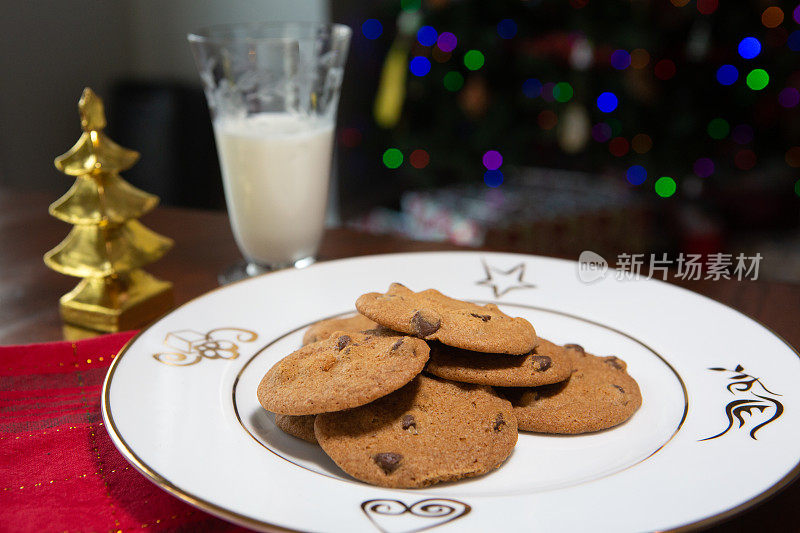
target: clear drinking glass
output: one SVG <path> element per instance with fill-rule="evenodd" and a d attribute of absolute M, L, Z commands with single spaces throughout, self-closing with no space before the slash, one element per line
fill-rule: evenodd
<path fill-rule="evenodd" d="M 235 240 L 245 260 L 219 275 L 222 283 L 276 269 L 306 266 L 314 262 L 323 231 L 331 168 L 334 128 L 340 90 L 351 33 L 351 28 L 338 24 L 302 23 L 252 23 L 209 27 L 188 36 L 210 108 L 229 215 Z"/>

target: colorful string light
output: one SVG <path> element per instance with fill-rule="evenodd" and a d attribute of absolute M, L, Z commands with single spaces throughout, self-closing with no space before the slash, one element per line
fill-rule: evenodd
<path fill-rule="evenodd" d="M 414 149 L 409 156 L 409 162 L 411 166 L 417 169 L 423 169 L 428 165 L 430 161 L 430 157 L 427 151 L 420 149 Z"/>
<path fill-rule="evenodd" d="M 783 22 L 784 18 L 784 14 L 783 10 L 779 7 L 775 6 L 771 6 L 766 8 L 762 13 L 761 19 L 764 26 L 768 28 L 774 28 L 778 26 Z"/>
<path fill-rule="evenodd" d="M 737 168 L 741 170 L 749 170 L 753 168 L 756 164 L 757 160 L 755 152 L 749 149 L 743 149 L 738 151 L 734 157 L 734 162 Z"/>
<path fill-rule="evenodd" d="M 762 47 L 760 41 L 754 37 L 745 37 L 740 42 L 738 46 L 738 52 L 741 57 L 745 59 L 753 59 L 759 55 Z"/>
<path fill-rule="evenodd" d="M 672 60 L 668 59 L 662 59 L 656 63 L 654 69 L 654 73 L 656 77 L 664 81 L 671 79 L 676 73 L 676 65 Z"/>
<path fill-rule="evenodd" d="M 693 165 L 693 170 L 696 175 L 701 178 L 706 178 L 712 175 L 715 170 L 715 166 L 713 162 L 710 158 L 706 157 L 701 157 L 696 160 Z"/>
<path fill-rule="evenodd" d="M 704 15 L 708 15 L 714 13 L 718 7 L 718 0 L 697 0 L 697 6 L 698 12 Z"/>
<path fill-rule="evenodd" d="M 483 53 L 477 50 L 472 49 L 466 52 L 463 60 L 465 65 L 468 69 L 473 71 L 478 70 L 484 65 L 485 59 Z"/>
<path fill-rule="evenodd" d="M 444 32 L 439 35 L 437 42 L 437 47 L 444 52 L 452 52 L 456 48 L 458 40 L 454 34 L 450 32 Z"/>
<path fill-rule="evenodd" d="M 642 133 L 634 135 L 631 141 L 631 146 L 634 151 L 639 154 L 644 154 L 650 151 L 652 147 L 653 143 L 651 138 L 649 135 Z"/>
<path fill-rule="evenodd" d="M 421 0 L 401 0 L 401 10 L 409 12 L 414 12 L 418 11 L 421 7 Z"/>
<path fill-rule="evenodd" d="M 498 187 L 503 183 L 503 173 L 499 170 L 487 170 L 484 174 L 484 181 L 486 185 L 493 188 Z"/>
<path fill-rule="evenodd" d="M 612 130 L 610 125 L 604 122 L 593 125 L 591 132 L 593 139 L 598 142 L 603 143 L 607 142 L 612 136 Z"/>
<path fill-rule="evenodd" d="M 628 140 L 623 137 L 614 137 L 609 143 L 608 147 L 611 154 L 617 157 L 621 157 L 627 154 L 629 151 L 630 146 Z"/>
<path fill-rule="evenodd" d="M 636 186 L 640 185 L 646 181 L 647 175 L 646 169 L 640 165 L 634 165 L 629 167 L 626 173 L 626 178 L 628 182 L 632 185 Z"/>
<path fill-rule="evenodd" d="M 540 127 L 544 130 L 550 130 L 555 127 L 558 123 L 558 117 L 553 111 L 549 110 L 544 110 L 539 113 L 537 117 L 537 121 Z"/>
<path fill-rule="evenodd" d="M 500 21 L 497 25 L 497 32 L 500 37 L 504 39 L 512 39 L 517 33 L 518 29 L 517 25 L 515 21 L 507 18 Z"/>
<path fill-rule="evenodd" d="M 788 108 L 792 108 L 796 106 L 800 103 L 800 91 L 793 87 L 786 87 L 779 93 L 778 98 L 779 104 L 783 107 Z"/>
<path fill-rule="evenodd" d="M 391 169 L 395 169 L 401 166 L 403 162 L 403 154 L 399 149 L 395 148 L 388 148 L 383 154 L 383 162 L 386 167 Z"/>
<path fill-rule="evenodd" d="M 646 50 L 641 48 L 637 48 L 632 51 L 630 55 L 631 61 L 631 66 L 635 69 L 643 69 L 649 64 L 650 60 L 650 54 Z"/>
<path fill-rule="evenodd" d="M 800 24 L 800 4 L 798 4 L 798 5 L 793 11 L 793 17 L 794 21 L 798 24 Z"/>
<path fill-rule="evenodd" d="M 769 74 L 765 70 L 761 69 L 754 69 L 747 75 L 746 82 L 749 88 L 755 91 L 763 90 L 768 85 L 769 81 Z"/>
<path fill-rule="evenodd" d="M 572 87 L 569 83 L 565 82 L 558 82 L 553 88 L 552 94 L 554 99 L 559 102 L 563 103 L 568 101 L 572 98 L 574 93 Z"/>
<path fill-rule="evenodd" d="M 734 66 L 729 64 L 725 64 L 720 67 L 717 71 L 716 76 L 717 80 L 720 84 L 728 86 L 731 85 L 737 81 L 739 76 L 738 69 Z"/>
<path fill-rule="evenodd" d="M 431 68 L 431 63 L 426 57 L 422 56 L 416 56 L 410 61 L 409 66 L 410 71 L 416 76 L 421 77 L 426 75 L 430 72 Z"/>
<path fill-rule="evenodd" d="M 437 43 L 438 36 L 438 32 L 431 26 L 427 25 L 421 27 L 417 32 L 417 39 L 420 44 L 424 46 L 432 46 Z"/>
<path fill-rule="evenodd" d="M 725 120 L 721 118 L 713 118 L 709 123 L 707 127 L 707 131 L 709 136 L 717 140 L 723 139 L 728 136 L 730 131 L 730 127 L 729 123 Z"/>
<path fill-rule="evenodd" d="M 631 56 L 627 51 L 619 49 L 621 50 L 615 50 L 611 55 L 610 60 L 612 67 L 618 70 L 623 70 L 629 67 L 631 63 Z"/>
<path fill-rule="evenodd" d="M 676 192 L 677 188 L 676 181 L 675 183 L 674 179 L 668 176 L 662 176 L 655 182 L 654 187 L 655 191 L 660 197 L 664 198 L 671 197 Z"/>
<path fill-rule="evenodd" d="M 464 83 L 464 79 L 463 75 L 456 71 L 453 71 L 446 73 L 443 79 L 443 83 L 445 87 L 448 91 L 455 92 L 459 90 L 463 87 Z"/>
<path fill-rule="evenodd" d="M 367 39 L 374 40 L 380 37 L 383 31 L 382 24 L 376 19 L 367 19 L 362 25 L 362 33 Z"/>
<path fill-rule="evenodd" d="M 553 82 L 548 82 L 542 85 L 542 89 L 540 93 L 541 98 L 547 102 L 554 102 L 555 100 L 553 93 L 556 84 Z"/>
<path fill-rule="evenodd" d="M 800 146 L 796 146 L 789 148 L 785 154 L 785 160 L 788 166 L 795 168 L 800 168 Z"/>
<path fill-rule="evenodd" d="M 610 92 L 602 92 L 597 98 L 596 103 L 599 110 L 605 113 L 610 113 L 617 109 L 618 105 L 618 99 L 614 93 Z"/>
<path fill-rule="evenodd" d="M 490 150 L 485 152 L 482 158 L 482 162 L 484 166 L 487 170 L 496 170 L 502 166 L 503 161 L 503 157 L 498 151 L 494 150 Z"/>
<path fill-rule="evenodd" d="M 542 90 L 542 83 L 538 79 L 534 78 L 529 78 L 523 82 L 522 87 L 523 94 L 528 98 L 536 98 L 541 94 Z"/>

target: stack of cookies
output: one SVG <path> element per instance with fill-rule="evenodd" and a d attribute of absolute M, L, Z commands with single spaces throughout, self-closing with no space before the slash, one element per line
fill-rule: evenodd
<path fill-rule="evenodd" d="M 318 443 L 340 468 L 357 479 L 379 486 L 413 488 L 484 474 L 500 466 L 514 449 L 519 430 L 548 433 L 575 434 L 607 429 L 629 419 L 642 403 L 638 385 L 627 373 L 625 363 L 616 357 L 595 357 L 576 344 L 560 346 L 539 337 L 528 320 L 508 316 L 491 303 L 483 306 L 450 298 L 432 289 L 416 293 L 395 282 L 386 293 L 365 293 L 355 303 L 360 314 L 347 318 L 325 320 L 311 326 L 303 338 L 304 346 L 272 366 L 258 386 L 258 399 L 265 409 L 275 414 L 276 425 L 287 433 L 313 443 Z"/>

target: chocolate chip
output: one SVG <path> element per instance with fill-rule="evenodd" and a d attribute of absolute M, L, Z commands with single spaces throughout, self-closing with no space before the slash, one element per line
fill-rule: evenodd
<path fill-rule="evenodd" d="M 564 348 L 569 349 L 571 349 L 579 352 L 580 354 L 585 355 L 585 351 L 584 349 L 581 345 L 572 343 L 570 344 L 566 344 L 565 343 Z"/>
<path fill-rule="evenodd" d="M 398 468 L 402 459 L 402 455 L 397 453 L 389 452 L 384 452 L 373 455 L 374 462 L 383 470 L 385 474 L 391 474 Z"/>
<path fill-rule="evenodd" d="M 407 414 L 402 417 L 402 429 L 407 431 L 410 427 L 416 430 L 416 422 L 413 415 Z M 416 431 L 413 432 L 416 434 Z"/>
<path fill-rule="evenodd" d="M 552 360 L 549 356 L 537 355 L 532 355 L 531 358 L 533 367 L 537 371 L 545 371 L 550 368 L 552 364 Z"/>
<path fill-rule="evenodd" d="M 411 324 L 416 334 L 421 337 L 424 338 L 438 331 L 441 325 L 441 320 L 435 312 L 425 309 L 421 309 L 415 313 L 411 320 Z"/>
<path fill-rule="evenodd" d="M 625 392 L 624 388 L 618 385 L 614 384 L 611 385 L 620 391 L 620 392 L 624 394 Z"/>
<path fill-rule="evenodd" d="M 398 349 L 403 343 L 403 339 L 402 338 L 395 342 L 391 348 L 391 351 L 394 351 Z"/>
<path fill-rule="evenodd" d="M 621 360 L 614 356 L 612 356 L 604 358 L 604 362 L 610 365 L 614 368 L 618 370 L 624 370 L 624 365 Z"/>
<path fill-rule="evenodd" d="M 491 318 L 491 316 L 489 315 L 483 315 L 474 313 L 470 313 L 471 316 L 481 319 L 484 322 L 488 322 Z"/>
<path fill-rule="evenodd" d="M 506 425 L 504 418 L 502 413 L 498 413 L 495 419 L 495 421 L 493 427 L 494 431 L 497 432 L 501 431 L 502 426 Z"/>
<path fill-rule="evenodd" d="M 344 336 L 339 337 L 337 342 L 337 346 L 338 350 L 342 350 L 352 341 L 351 337 L 347 335 L 342 335 Z"/>

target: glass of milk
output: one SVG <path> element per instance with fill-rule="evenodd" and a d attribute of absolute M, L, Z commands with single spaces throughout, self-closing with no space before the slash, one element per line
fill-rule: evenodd
<path fill-rule="evenodd" d="M 246 23 L 206 28 L 188 36 L 211 112 L 228 211 L 235 240 L 245 260 L 222 274 L 219 281 L 224 282 L 281 268 L 306 266 L 314 262 L 323 231 L 331 170 L 334 126 L 341 84 L 351 33 L 350 27 L 338 24 L 302 23 Z"/>

